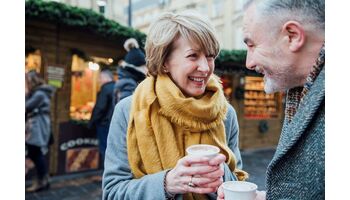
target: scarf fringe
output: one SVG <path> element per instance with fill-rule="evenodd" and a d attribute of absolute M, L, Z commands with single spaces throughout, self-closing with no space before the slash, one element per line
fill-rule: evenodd
<path fill-rule="evenodd" d="M 208 130 L 213 129 L 221 125 L 222 121 L 226 119 L 226 116 L 227 108 L 221 112 L 218 113 L 217 118 L 213 121 L 207 123 L 203 123 L 199 121 L 201 119 L 196 119 L 194 116 L 193 120 L 191 120 L 189 121 L 188 119 L 181 117 L 181 111 L 179 111 L 179 115 L 169 115 L 169 113 L 163 110 L 160 110 L 159 113 L 160 114 L 166 117 L 170 117 L 169 118 L 172 123 L 178 124 L 178 125 L 186 128 L 190 128 L 194 129 L 194 131 L 199 129 L 200 130 Z M 171 107 L 170 107 L 165 110 L 172 109 Z"/>

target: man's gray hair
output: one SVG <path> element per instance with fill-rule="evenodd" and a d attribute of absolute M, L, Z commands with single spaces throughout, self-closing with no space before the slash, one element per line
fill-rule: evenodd
<path fill-rule="evenodd" d="M 253 2 L 256 3 L 258 16 L 264 17 L 268 17 L 271 19 L 277 20 L 283 23 L 289 20 L 293 20 L 297 21 L 305 26 L 311 27 L 315 30 L 324 31 L 325 29 L 325 0 L 248 0 L 243 7 L 245 11 Z"/>

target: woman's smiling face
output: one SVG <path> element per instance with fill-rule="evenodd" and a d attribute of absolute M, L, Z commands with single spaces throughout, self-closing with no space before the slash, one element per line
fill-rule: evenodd
<path fill-rule="evenodd" d="M 208 81 L 215 68 L 214 59 L 215 61 L 214 55 L 205 55 L 204 51 L 199 48 L 199 46 L 193 45 L 182 37 L 181 36 L 174 41 L 172 49 L 164 65 L 167 72 L 169 76 L 172 80 L 179 88 L 185 96 L 192 97 L 196 97 L 202 95 L 205 91 Z"/>

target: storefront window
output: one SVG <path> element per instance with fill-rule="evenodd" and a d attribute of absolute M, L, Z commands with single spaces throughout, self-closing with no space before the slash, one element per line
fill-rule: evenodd
<path fill-rule="evenodd" d="M 27 72 L 33 70 L 38 71 L 36 72 L 40 73 L 41 67 L 41 54 L 40 50 L 34 50 L 26 55 L 25 60 L 25 72 Z"/>
<path fill-rule="evenodd" d="M 281 104 L 280 93 L 270 94 L 266 94 L 264 91 L 264 82 L 262 77 L 245 77 L 244 107 L 244 114 L 245 118 L 252 119 L 261 119 L 278 118 L 279 116 Z"/>
<path fill-rule="evenodd" d="M 99 91 L 100 87 L 98 79 L 100 71 L 102 66 L 107 67 L 113 62 L 113 59 L 109 58 L 91 57 L 90 61 L 85 60 L 76 55 L 73 55 L 72 60 L 72 64 L 71 68 L 72 72 L 71 83 L 71 96 L 70 113 L 70 117 L 72 120 L 86 122 L 91 119 L 92 110 L 95 104 L 96 100 L 97 92 Z"/>
<path fill-rule="evenodd" d="M 73 55 L 72 62 L 72 66 L 71 89 L 71 96 L 70 115 L 71 119 L 79 121 L 86 121 L 90 119 L 92 110 L 96 100 L 96 95 L 98 87 L 98 79 L 99 71 L 90 69 L 87 62 L 86 62 L 81 58 L 76 55 Z"/>

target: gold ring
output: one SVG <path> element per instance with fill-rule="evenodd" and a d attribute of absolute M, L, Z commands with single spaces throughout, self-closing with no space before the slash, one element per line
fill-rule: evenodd
<path fill-rule="evenodd" d="M 192 183 L 192 180 L 193 176 L 191 176 L 190 181 L 188 184 L 189 187 L 195 187 L 195 185 L 196 184 Z"/>

